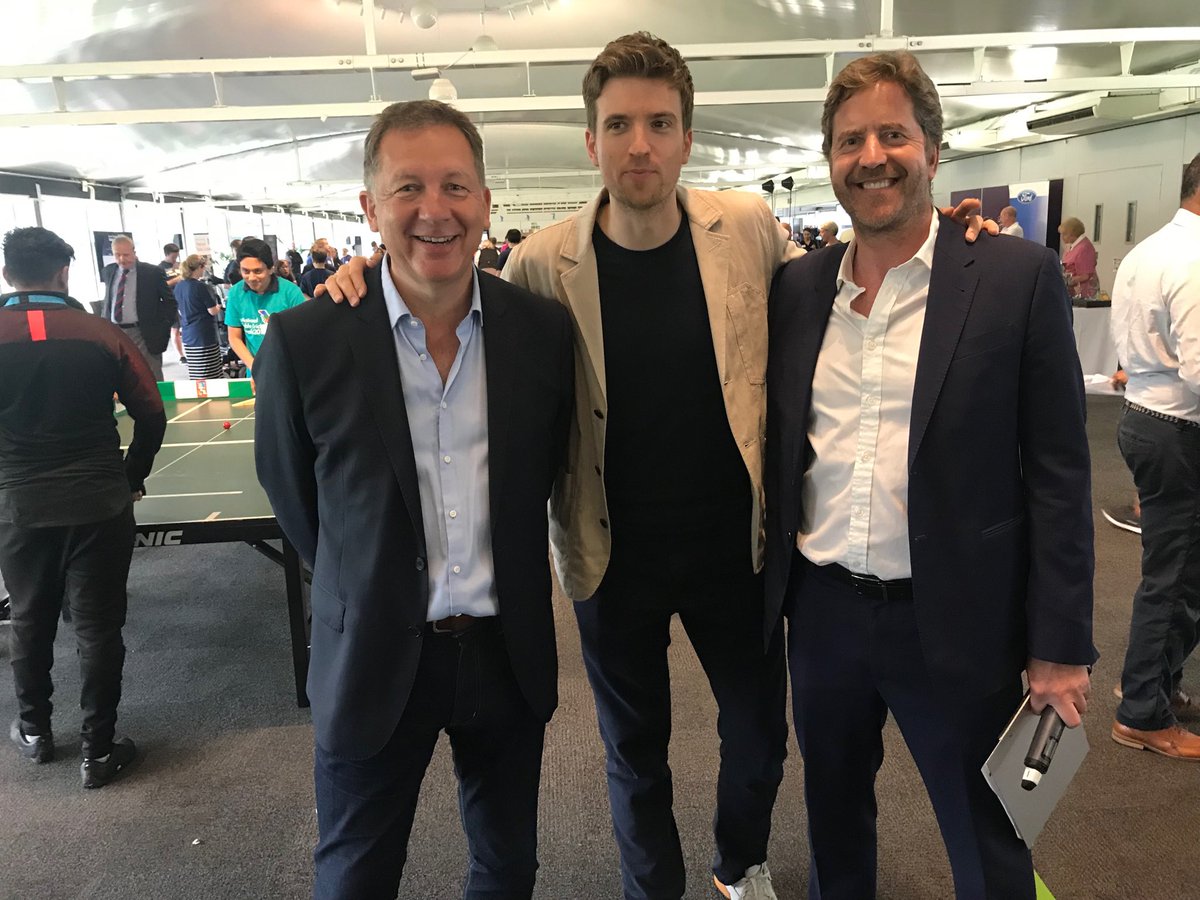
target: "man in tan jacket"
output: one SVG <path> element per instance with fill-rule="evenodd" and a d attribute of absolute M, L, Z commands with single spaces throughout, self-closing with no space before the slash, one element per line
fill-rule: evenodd
<path fill-rule="evenodd" d="M 567 220 L 538 231 L 513 250 L 503 276 L 537 293 L 558 298 L 571 312 L 577 336 L 575 427 L 570 446 L 570 473 L 552 500 L 552 539 L 560 581 L 573 603 L 608 760 L 609 794 L 626 898 L 681 898 L 685 889 L 683 860 L 673 815 L 669 761 L 670 691 L 667 655 L 672 617 L 678 615 L 707 675 L 718 705 L 721 752 L 715 819 L 714 880 L 725 896 L 775 897 L 765 862 L 771 815 L 786 753 L 785 668 L 780 629 L 764 626 L 762 582 L 762 440 L 765 424 L 766 298 L 773 274 L 782 260 L 804 252 L 786 239 L 763 199 L 745 192 L 690 192 L 676 185 L 690 151 L 693 84 L 686 65 L 675 49 L 650 35 L 634 33 L 611 42 L 593 63 L 584 81 L 589 158 L 602 172 L 605 188 L 597 198 Z"/>

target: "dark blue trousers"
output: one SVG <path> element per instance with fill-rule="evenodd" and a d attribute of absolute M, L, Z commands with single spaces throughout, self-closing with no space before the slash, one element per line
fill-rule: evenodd
<path fill-rule="evenodd" d="M 1134 596 L 1129 638 L 1122 676 L 1122 701 L 1115 716 L 1121 723 L 1140 730 L 1159 730 L 1175 723 L 1168 699 L 1176 688 L 1183 665 L 1200 640 L 1200 427 L 1169 422 L 1128 408 L 1123 412 L 1118 431 L 1118 444 L 1137 486 L 1142 512 L 1142 580 Z"/>
<path fill-rule="evenodd" d="M 468 842 L 469 870 L 463 895 L 468 900 L 529 900 L 535 883 L 537 803 L 545 724 L 531 712 L 514 679 L 500 627 L 477 628 L 457 635 L 425 634 L 418 671 L 408 703 L 392 738 L 378 755 L 359 762 L 338 758 L 316 746 L 315 783 L 320 838 L 315 852 L 316 874 L 313 895 L 318 900 L 390 900 L 397 896 L 421 782 L 442 730 L 449 735 L 459 787 L 460 813 Z"/>
<path fill-rule="evenodd" d="M 678 832 L 672 811 L 673 791 L 667 751 L 671 732 L 671 699 L 667 654 L 672 616 L 678 614 L 706 674 L 718 706 L 717 730 L 721 744 L 714 823 L 714 873 L 726 884 L 740 879 L 748 867 L 765 862 L 773 807 L 783 772 L 787 733 L 785 710 L 786 673 L 781 629 L 764 654 L 762 579 L 751 575 L 728 582 L 689 585 L 657 583 L 645 574 L 619 582 L 607 579 L 593 598 L 575 604 L 585 665 L 595 697 L 600 731 L 606 749 L 608 785 L 614 832 L 620 853 L 624 896 L 630 900 L 679 900 L 685 893 L 685 873 Z"/>
<path fill-rule="evenodd" d="M 860 597 L 853 587 L 832 579 L 795 554 L 789 590 L 788 650 L 796 731 L 803 760 L 811 849 L 809 900 L 871 900 L 875 897 L 877 852 L 875 779 L 884 757 L 882 730 L 890 709 L 924 779 L 948 853 L 958 900 L 1035 900 L 1032 859 L 981 773 L 981 767 L 1023 697 L 1019 672 L 1006 690 L 968 703 L 951 704 L 937 691 L 925 667 L 911 600 L 885 600 Z"/>

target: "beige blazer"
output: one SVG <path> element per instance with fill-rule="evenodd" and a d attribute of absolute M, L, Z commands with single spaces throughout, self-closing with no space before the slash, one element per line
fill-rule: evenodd
<path fill-rule="evenodd" d="M 607 409 L 603 336 L 596 260 L 592 245 L 593 227 L 604 193 L 565 220 L 538 231 L 514 247 L 503 270 L 503 277 L 540 295 L 556 298 L 570 310 L 576 339 L 576 408 L 568 454 L 568 469 L 556 485 L 551 501 L 551 538 L 558 575 L 568 597 L 582 601 L 594 595 L 607 568 L 612 547 L 603 477 Z M 786 238 L 761 197 L 747 192 L 689 191 L 679 187 L 676 194 L 689 222 L 709 314 L 714 353 L 730 426 L 750 477 L 754 512 L 747 526 L 747 544 L 755 572 L 762 567 L 764 541 L 762 471 L 762 453 L 765 428 L 765 372 L 767 353 L 767 296 L 775 270 L 784 261 L 804 252 Z"/>

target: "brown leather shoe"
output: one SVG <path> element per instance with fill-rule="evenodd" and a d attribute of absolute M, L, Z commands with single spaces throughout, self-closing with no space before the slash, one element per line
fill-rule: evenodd
<path fill-rule="evenodd" d="M 1160 730 L 1144 731 L 1128 727 L 1115 720 L 1111 732 L 1112 739 L 1120 745 L 1136 749 L 1147 750 L 1175 759 L 1194 761 L 1200 761 L 1200 735 L 1193 734 L 1178 724 Z"/>
<path fill-rule="evenodd" d="M 1191 721 L 1200 719 L 1200 703 L 1181 689 L 1176 689 L 1170 699 L 1170 709 L 1177 719 Z M 1122 685 L 1118 684 L 1113 689 L 1113 694 L 1118 699 L 1123 699 Z"/>

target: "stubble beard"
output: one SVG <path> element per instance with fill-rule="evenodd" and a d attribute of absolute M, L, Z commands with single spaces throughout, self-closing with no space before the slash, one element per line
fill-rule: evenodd
<path fill-rule="evenodd" d="M 894 212 L 881 214 L 871 218 L 865 218 L 863 207 L 856 189 L 842 183 L 834 187 L 835 196 L 849 215 L 855 234 L 879 236 L 902 231 L 919 221 L 927 221 L 928 212 L 932 206 L 931 180 L 926 183 L 924 191 L 909 191 L 907 181 L 911 176 L 906 174 L 900 183 L 902 202 Z"/>

